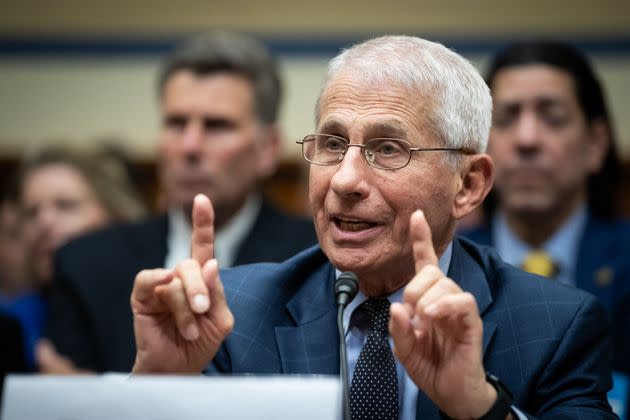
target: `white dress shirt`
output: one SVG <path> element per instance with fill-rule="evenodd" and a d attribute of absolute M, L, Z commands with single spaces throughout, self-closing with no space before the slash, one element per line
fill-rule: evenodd
<path fill-rule="evenodd" d="M 215 231 L 214 252 L 220 268 L 229 267 L 234 263 L 239 246 L 252 229 L 262 205 L 262 198 L 258 193 L 249 197 L 242 208 L 220 229 Z M 167 253 L 164 268 L 173 268 L 182 261 L 190 257 L 191 226 L 182 209 L 170 209 L 168 216 Z"/>
<path fill-rule="evenodd" d="M 348 305 L 344 313 L 343 323 L 346 334 L 346 342 L 348 354 L 348 371 L 350 382 L 353 375 L 355 366 L 367 337 L 369 326 L 360 327 L 356 325 L 351 325 L 352 315 L 357 307 L 361 305 L 367 298 L 360 290 L 357 295 Z M 408 375 L 403 365 L 396 359 L 396 366 L 398 379 L 399 393 L 399 418 L 403 420 L 411 420 L 416 419 L 416 405 L 418 390 L 416 386 Z M 439 267 L 446 274 L 450 266 L 452 251 L 452 242 L 439 260 Z M 403 287 L 387 297 L 390 302 L 402 302 Z M 337 277 L 342 273 L 337 270 Z M 389 344 L 393 346 L 391 338 Z"/>
<path fill-rule="evenodd" d="M 347 354 L 349 380 L 351 381 L 358 358 L 367 338 L 369 326 L 360 326 L 351 324 L 352 316 L 354 312 L 364 301 L 368 299 L 360 290 L 357 295 L 348 305 L 344 313 L 343 321 L 348 356 Z M 397 372 L 399 391 L 399 419 L 404 420 L 415 420 L 417 407 L 418 388 L 409 376 L 401 362 L 395 358 Z M 451 263 L 453 243 L 451 242 L 439 260 L 438 264 L 440 269 L 444 273 L 448 273 Z M 387 297 L 390 302 L 402 302 L 403 293 L 404 287 L 403 287 Z M 527 418 L 514 407 L 512 407 L 513 414 L 516 414 L 518 419 L 524 420 Z M 337 277 L 342 273 L 338 270 L 336 270 Z M 390 345 L 393 349 L 393 343 L 390 336 Z"/>

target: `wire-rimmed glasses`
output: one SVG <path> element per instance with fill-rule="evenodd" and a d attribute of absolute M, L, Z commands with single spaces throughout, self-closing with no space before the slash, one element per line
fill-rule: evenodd
<path fill-rule="evenodd" d="M 302 154 L 305 160 L 313 164 L 325 166 L 336 165 L 342 161 L 349 147 L 359 147 L 363 149 L 363 154 L 368 164 L 373 167 L 386 170 L 393 170 L 403 168 L 409 164 L 413 152 L 428 152 L 445 151 L 466 154 L 475 154 L 472 150 L 464 148 L 430 148 L 412 147 L 410 143 L 402 139 L 386 138 L 377 138 L 371 139 L 362 144 L 350 144 L 348 140 L 335 135 L 321 134 L 317 133 L 308 135 L 295 143 L 302 144 Z"/>

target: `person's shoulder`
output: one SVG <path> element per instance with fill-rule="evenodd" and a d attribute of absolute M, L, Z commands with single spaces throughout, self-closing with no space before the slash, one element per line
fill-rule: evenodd
<path fill-rule="evenodd" d="M 228 294 L 238 293 L 243 290 L 247 290 L 247 293 L 261 297 L 269 294 L 276 295 L 283 293 L 289 293 L 328 264 L 328 260 L 317 244 L 302 251 L 282 262 L 276 263 L 254 263 L 221 269 L 220 277 Z"/>
<path fill-rule="evenodd" d="M 327 261 L 318 244 L 304 250 L 281 262 L 262 262 L 242 265 L 221 269 L 221 278 L 229 282 L 250 277 L 263 278 L 261 279 L 282 277 L 283 274 L 293 274 L 297 272 L 304 272 Z"/>
<path fill-rule="evenodd" d="M 484 224 L 473 228 L 463 229 L 457 232 L 459 236 L 470 240 L 479 244 L 488 245 L 492 243 L 491 227 L 487 224 Z"/>
<path fill-rule="evenodd" d="M 630 219 L 601 219 L 590 217 L 580 238 L 578 267 L 582 270 L 579 274 L 585 275 L 594 270 L 598 271 L 602 269 L 615 272 L 615 277 L 626 279 L 630 274 L 630 260 L 627 256 L 627 250 L 630 244 Z M 630 284 L 624 280 L 624 287 L 627 291 Z M 614 282 L 615 287 L 621 287 L 620 282 Z"/>
<path fill-rule="evenodd" d="M 101 248 L 118 249 L 124 248 L 127 243 L 131 240 L 143 240 L 147 235 L 162 231 L 165 236 L 167 229 L 167 220 L 166 216 L 157 216 L 139 221 L 124 223 L 119 223 L 97 230 L 82 235 L 71 240 L 60 248 L 57 252 L 59 258 L 71 258 L 75 255 L 79 255 L 93 252 L 92 250 Z"/>
<path fill-rule="evenodd" d="M 578 304 L 584 301 L 596 300 L 594 296 L 587 292 L 538 275 L 526 272 L 504 261 L 493 247 L 479 244 L 469 239 L 459 237 L 459 243 L 462 247 L 476 262 L 484 272 L 494 298 L 499 299 L 505 298 L 512 302 L 538 302 L 557 305 Z"/>
<path fill-rule="evenodd" d="M 68 283 L 77 284 L 83 284 L 86 288 L 90 288 L 106 279 L 108 284 L 116 283 L 125 284 L 129 283 L 142 268 L 160 266 L 166 253 L 166 248 L 168 224 L 166 215 L 136 222 L 115 225 L 76 238 L 61 247 L 55 254 L 55 275 L 54 286 Z"/>
<path fill-rule="evenodd" d="M 593 217 L 589 218 L 585 232 L 585 236 L 589 237 L 600 236 L 628 242 L 630 239 L 630 219 L 626 218 L 604 219 Z"/>
<path fill-rule="evenodd" d="M 268 261 L 278 262 L 283 261 L 299 252 L 316 244 L 317 238 L 313 222 L 307 218 L 289 214 L 278 208 L 265 199 L 254 225 L 241 245 L 236 260 L 238 264 Z"/>
<path fill-rule="evenodd" d="M 267 199 L 263 199 L 263 203 L 258 217 L 266 222 L 264 223 L 275 225 L 274 228 L 279 229 L 287 230 L 289 231 L 297 229 L 300 231 L 312 231 L 314 234 L 314 225 L 312 219 L 302 216 L 289 213 L 282 209 L 281 209 Z"/>

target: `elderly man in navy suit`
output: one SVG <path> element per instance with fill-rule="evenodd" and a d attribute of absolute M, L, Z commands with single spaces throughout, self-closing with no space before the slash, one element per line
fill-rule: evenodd
<path fill-rule="evenodd" d="M 442 46 L 416 37 L 394 36 L 372 39 L 348 49 L 332 60 L 316 109 L 317 131 L 300 141 L 305 159 L 310 163 L 309 190 L 319 244 L 280 264 L 249 265 L 220 272 L 213 256 L 213 209 L 205 195 L 194 198 L 192 256 L 172 269 L 146 269 L 137 275 L 131 299 L 137 347 L 134 373 L 163 372 L 284 373 L 338 374 L 340 369 L 334 283 L 341 272 L 352 271 L 358 277 L 359 293 L 346 309 L 345 333 L 351 377 L 350 404 L 352 418 L 452 419 L 559 418 L 615 418 L 605 397 L 611 384 L 605 312 L 590 294 L 556 284 L 503 263 L 494 251 L 454 237 L 456 221 L 479 206 L 493 184 L 493 163 L 484 152 L 490 126 L 491 98 L 484 81 L 466 60 Z"/>

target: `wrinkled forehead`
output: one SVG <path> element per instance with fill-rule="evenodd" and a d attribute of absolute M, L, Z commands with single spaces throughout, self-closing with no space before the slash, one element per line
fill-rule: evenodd
<path fill-rule="evenodd" d="M 432 115 L 435 107 L 434 95 L 402 84 L 389 81 L 366 81 L 355 75 L 347 74 L 341 74 L 330 80 L 323 89 L 319 98 L 316 116 L 317 131 L 322 132 L 347 134 L 343 132 L 353 129 L 370 132 L 372 136 L 404 138 L 421 133 L 433 133 Z"/>

